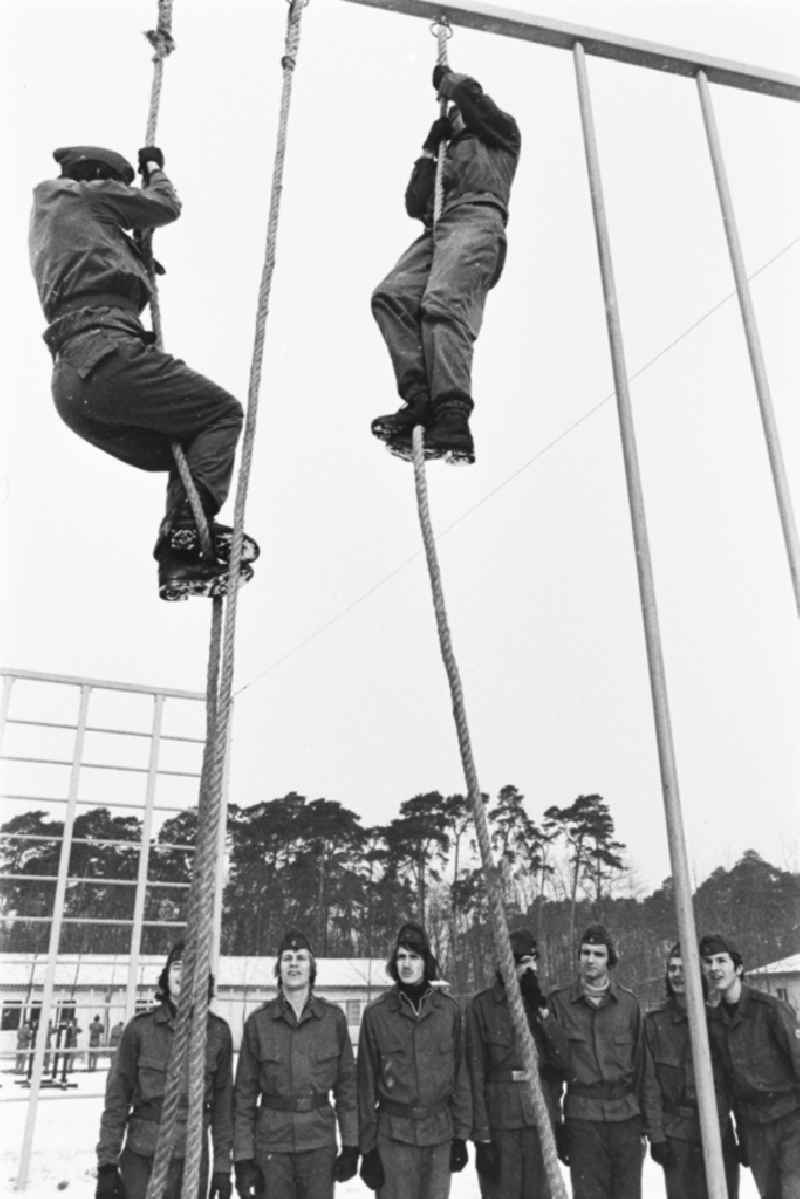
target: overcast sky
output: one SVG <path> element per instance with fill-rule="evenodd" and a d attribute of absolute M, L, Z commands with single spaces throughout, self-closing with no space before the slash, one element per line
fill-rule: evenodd
<path fill-rule="evenodd" d="M 303 17 L 247 524 L 264 552 L 239 608 L 231 800 L 245 804 L 295 791 L 340 801 L 376 824 L 419 790 L 464 791 L 417 528 L 412 473 L 369 436 L 370 417 L 395 407 L 393 375 L 369 308 L 370 291 L 418 231 L 402 206 L 406 177 L 436 110 L 429 76 L 437 48 L 426 22 L 335 0 L 312 0 Z M 507 270 L 489 302 L 474 365 L 476 466 L 431 465 L 428 474 L 450 615 L 483 790 L 516 783 L 534 815 L 590 791 L 606 797 L 641 883 L 657 886 L 669 867 L 634 560 L 571 56 L 565 52 L 458 29 L 450 44 L 450 64 L 473 75 L 521 124 L 524 150 L 512 196 Z M 589 65 L 646 500 L 689 853 L 697 881 L 751 846 L 782 867 L 798 868 L 800 637 L 755 397 L 694 84 L 688 80 L 591 59 Z M 3 662 L 22 668 L 202 690 L 210 605 L 160 603 L 151 551 L 163 503 L 163 480 L 125 467 L 78 440 L 58 419 L 49 397 L 49 359 L 25 245 L 31 186 L 52 172 L 51 149 L 79 141 L 110 145 L 134 158 L 144 132 L 152 69 L 142 31 L 155 23 L 155 1 L 49 5 L 32 0 L 5 13 L 10 57 L 4 110 L 16 140 L 16 182 L 4 226 L 7 356 L 0 491 L 4 519 Z M 157 235 L 166 348 L 245 398 L 277 123 L 286 3 L 175 4 L 176 52 L 166 64 L 158 141 L 184 205 L 181 221 Z M 800 507 L 800 167 L 800 106 L 714 86 L 713 92 L 745 256 L 752 287 L 789 477 Z M 625 3 L 620 0 L 516 0 L 517 8 L 795 73 L 800 19 L 797 0 Z"/>

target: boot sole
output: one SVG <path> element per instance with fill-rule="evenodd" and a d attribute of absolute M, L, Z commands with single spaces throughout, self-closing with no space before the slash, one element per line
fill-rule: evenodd
<path fill-rule="evenodd" d="M 208 579 L 168 579 L 159 583 L 159 598 L 167 602 L 179 602 L 187 600 L 191 597 L 208 598 L 212 599 L 225 596 L 228 592 L 228 574 L 224 572 Z M 254 573 L 252 567 L 244 563 L 240 569 L 238 585 L 240 587 L 253 579 Z"/>
<path fill-rule="evenodd" d="M 197 530 L 193 528 L 171 530 L 168 543 L 170 548 L 175 551 L 194 555 L 200 553 L 200 540 Z M 215 556 L 218 560 L 227 563 L 230 559 L 230 552 L 233 536 L 232 531 L 219 531 L 214 534 L 213 544 Z M 260 548 L 252 537 L 244 534 L 242 546 L 241 562 L 245 564 L 253 562 L 260 556 Z"/>

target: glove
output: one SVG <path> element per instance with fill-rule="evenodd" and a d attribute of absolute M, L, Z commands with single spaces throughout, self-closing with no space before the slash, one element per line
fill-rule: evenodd
<path fill-rule="evenodd" d="M 673 1164 L 673 1157 L 672 1148 L 667 1140 L 651 1142 L 650 1149 L 651 1156 L 654 1162 L 666 1169 Z"/>
<path fill-rule="evenodd" d="M 385 1184 L 385 1175 L 378 1149 L 374 1147 L 363 1156 L 360 1171 L 360 1176 L 362 1180 L 369 1189 L 376 1191 Z"/>
<path fill-rule="evenodd" d="M 433 68 L 432 81 L 434 90 L 438 93 L 440 89 L 441 82 L 444 76 L 450 72 L 451 68 L 448 66 L 436 63 L 438 64 Z"/>
<path fill-rule="evenodd" d="M 564 1165 L 570 1165 L 569 1144 L 569 1136 L 566 1124 L 561 1123 L 556 1125 L 554 1131 L 558 1158 Z"/>
<path fill-rule="evenodd" d="M 209 1191 L 208 1199 L 231 1199 L 231 1193 L 232 1189 L 230 1175 L 229 1171 L 221 1171 L 212 1173 Z"/>
<path fill-rule="evenodd" d="M 335 1182 L 342 1183 L 354 1177 L 357 1171 L 359 1154 L 357 1146 L 342 1146 L 341 1151 L 335 1161 L 333 1167 L 332 1175 Z"/>
<path fill-rule="evenodd" d="M 124 1190 L 120 1174 L 117 1165 L 109 1163 L 98 1167 L 97 1176 L 97 1184 L 95 1194 L 95 1199 L 124 1199 Z"/>
<path fill-rule="evenodd" d="M 437 153 L 441 142 L 448 140 L 452 137 L 453 130 L 449 118 L 445 117 L 439 117 L 431 126 L 428 134 L 423 144 L 423 150 L 434 154 Z"/>
<path fill-rule="evenodd" d="M 542 992 L 536 972 L 529 969 L 523 972 L 520 981 L 520 987 L 524 1000 L 531 1006 L 537 1009 L 547 1008 L 547 1002 Z"/>
<path fill-rule="evenodd" d="M 464 1169 L 468 1161 L 468 1153 L 466 1141 L 459 1138 L 454 1138 L 451 1143 L 449 1167 L 451 1173 L 457 1173 Z"/>
<path fill-rule="evenodd" d="M 261 1199 L 265 1191 L 265 1182 L 262 1171 L 253 1159 L 237 1161 L 234 1167 L 237 1192 L 241 1199 Z"/>
<path fill-rule="evenodd" d="M 153 146 L 139 148 L 138 155 L 138 169 L 143 178 L 146 178 L 149 174 L 147 163 L 156 162 L 159 168 L 163 168 L 164 164 L 164 155 L 160 148 Z"/>
<path fill-rule="evenodd" d="M 475 1149 L 475 1162 L 477 1173 L 489 1181 L 496 1182 L 500 1179 L 500 1155 L 497 1147 L 494 1142 L 477 1142 Z"/>

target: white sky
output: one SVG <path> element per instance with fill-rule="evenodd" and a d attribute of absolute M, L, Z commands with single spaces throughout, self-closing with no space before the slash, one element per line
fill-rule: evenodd
<path fill-rule="evenodd" d="M 334 0 L 311 0 L 303 19 L 247 526 L 262 543 L 262 559 L 240 602 L 232 800 L 246 804 L 294 790 L 343 802 L 374 824 L 420 790 L 461 791 L 463 783 L 417 529 L 411 472 L 369 436 L 370 417 L 396 406 L 389 361 L 369 311 L 370 291 L 418 231 L 402 207 L 407 173 L 436 110 L 429 80 L 436 47 L 425 22 Z M 450 44 L 451 65 L 474 75 L 523 128 L 523 154 L 512 198 L 507 271 L 490 300 L 475 362 L 477 466 L 467 470 L 431 465 L 428 474 L 455 645 L 461 666 L 481 786 L 492 793 L 512 781 L 527 795 L 532 815 L 595 790 L 608 800 L 641 882 L 653 887 L 669 872 L 644 646 L 614 402 L 560 436 L 612 391 L 610 366 L 571 60 L 567 53 L 458 29 Z M 25 245 L 31 186 L 50 173 L 53 147 L 81 141 L 112 145 L 133 158 L 143 137 L 152 70 L 142 30 L 154 25 L 156 2 L 49 5 L 30 0 L 5 12 L 10 57 L 4 110 L 17 142 L 17 187 L 9 189 L 4 266 L 11 379 L 2 408 L 8 451 L 0 466 L 5 572 L 2 660 L 17 667 L 202 690 L 210 607 L 200 602 L 169 606 L 158 601 L 151 550 L 163 501 L 162 479 L 126 468 L 81 442 L 61 424 L 49 399 L 49 362 Z M 689 852 L 697 880 L 751 846 L 781 866 L 798 868 L 800 637 L 737 303 L 730 299 L 632 384 Z M 167 61 L 158 139 L 185 207 L 180 221 L 157 236 L 166 347 L 241 396 L 246 393 L 277 121 L 286 3 L 219 3 L 175 4 L 176 53 Z M 733 285 L 694 84 L 685 79 L 589 60 L 629 372 L 633 373 L 732 292 Z M 791 102 L 713 88 L 748 271 L 784 252 L 752 284 L 790 482 L 800 509 L 800 345 L 796 332 L 800 285 L 800 108 Z M 787 72 L 797 71 L 800 12 L 795 0 L 624 3 L 620 0 L 516 0 L 516 7 Z"/>

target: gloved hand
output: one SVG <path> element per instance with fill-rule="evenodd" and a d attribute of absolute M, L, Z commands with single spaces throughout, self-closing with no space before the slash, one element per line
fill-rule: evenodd
<path fill-rule="evenodd" d="M 520 979 L 520 987 L 523 998 L 528 1004 L 537 1009 L 547 1008 L 547 1002 L 542 992 L 536 972 L 531 969 L 527 969 L 523 973 Z"/>
<path fill-rule="evenodd" d="M 164 164 L 164 155 L 160 148 L 153 146 L 139 148 L 138 155 L 138 168 L 139 172 L 145 180 L 149 176 L 148 163 L 153 162 L 157 163 L 159 168 L 163 168 Z"/>
<path fill-rule="evenodd" d="M 665 1169 L 669 1167 L 673 1161 L 673 1157 L 672 1148 L 668 1140 L 651 1142 L 650 1151 L 653 1161 L 660 1165 Z"/>
<path fill-rule="evenodd" d="M 241 1199 L 262 1199 L 265 1191 L 265 1182 L 262 1171 L 253 1159 L 247 1159 L 236 1162 L 234 1167 L 237 1192 Z"/>
<path fill-rule="evenodd" d="M 335 1182 L 343 1183 L 355 1176 L 357 1170 L 359 1154 L 357 1146 L 343 1146 L 333 1165 L 332 1175 Z"/>
<path fill-rule="evenodd" d="M 98 1167 L 95 1199 L 124 1199 L 124 1189 L 120 1173 L 116 1164 L 107 1163 Z"/>
<path fill-rule="evenodd" d="M 449 140 L 452 136 L 453 131 L 449 118 L 445 117 L 439 117 L 432 124 L 423 145 L 424 150 L 434 154 L 438 152 L 439 146 L 442 141 Z"/>
<path fill-rule="evenodd" d="M 436 63 L 438 64 L 433 68 L 432 79 L 433 88 L 438 93 L 440 89 L 441 81 L 446 74 L 450 73 L 451 69 L 449 66 Z"/>
<path fill-rule="evenodd" d="M 555 1138 L 558 1158 L 563 1164 L 568 1165 L 570 1164 L 568 1127 L 563 1123 L 555 1124 Z"/>
<path fill-rule="evenodd" d="M 212 1175 L 209 1190 L 208 1199 L 231 1199 L 231 1193 L 232 1191 L 230 1173 L 229 1171 L 215 1171 Z"/>
<path fill-rule="evenodd" d="M 490 1181 L 499 1181 L 500 1175 L 500 1155 L 497 1147 L 492 1141 L 487 1142 L 476 1142 L 475 1153 L 475 1163 L 477 1173 Z"/>
<path fill-rule="evenodd" d="M 451 1173 L 461 1172 L 468 1162 L 468 1153 L 465 1139 L 454 1138 L 451 1143 L 449 1167 Z"/>
<path fill-rule="evenodd" d="M 384 1185 L 385 1175 L 378 1149 L 374 1147 L 363 1156 L 360 1171 L 360 1176 L 362 1180 L 369 1189 L 376 1191 Z"/>

